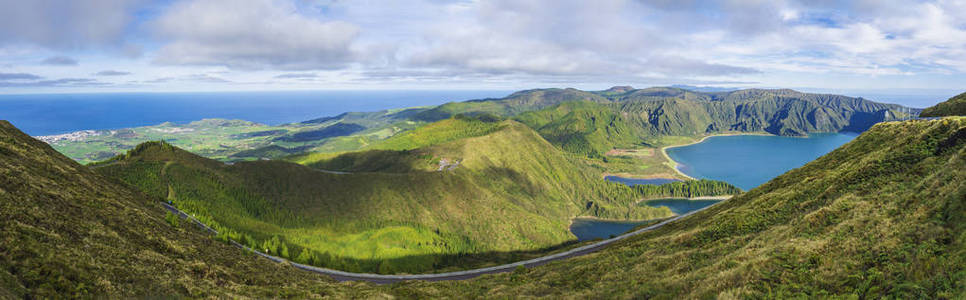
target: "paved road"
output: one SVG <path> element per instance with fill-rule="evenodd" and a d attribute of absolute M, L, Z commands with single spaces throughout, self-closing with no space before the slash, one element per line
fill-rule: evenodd
<path fill-rule="evenodd" d="M 651 231 L 678 220 L 721 203 L 721 202 L 684 214 L 638 230 L 592 244 L 579 247 L 566 251 L 524 261 L 484 268 L 453 272 L 430 274 L 400 275 L 387 275 L 364 273 L 354 273 L 300 264 L 254 250 L 234 241 L 230 241 L 234 245 L 252 251 L 261 256 L 280 263 L 287 262 L 297 268 L 329 276 L 339 281 L 364 281 L 381 284 L 412 280 L 437 281 L 470 279 L 481 275 L 498 273 L 509 272 L 522 265 L 529 268 L 542 265 L 547 263 L 584 255 L 598 251 L 611 244 L 645 232 Z M 217 234 L 217 231 L 209 227 L 187 214 L 166 203 L 162 203 L 168 210 L 192 221 L 211 233 Z"/>

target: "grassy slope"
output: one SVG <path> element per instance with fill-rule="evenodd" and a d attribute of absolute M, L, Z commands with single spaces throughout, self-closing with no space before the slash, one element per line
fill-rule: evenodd
<path fill-rule="evenodd" d="M 321 263 L 339 269 L 390 272 L 421 272 L 434 268 L 440 261 L 424 255 L 537 249 L 565 242 L 573 238 L 567 227 L 571 218 L 580 215 L 625 219 L 648 219 L 670 215 L 668 210 L 632 205 L 641 194 L 625 186 L 601 180 L 600 172 L 559 151 L 523 124 L 508 120 L 488 125 L 452 118 L 436 126 L 429 125 L 425 131 L 450 134 L 452 122 L 476 124 L 468 127 L 469 137 L 411 150 L 391 152 L 411 164 L 399 166 L 391 172 L 333 175 L 292 163 L 275 161 L 241 162 L 228 166 L 176 149 L 157 146 L 133 154 L 119 162 L 97 168 L 100 172 L 119 178 L 159 197 L 167 197 L 180 207 L 216 223 L 253 236 L 259 242 L 277 234 L 292 245 L 290 253 L 294 257 L 304 246 L 320 254 L 367 261 Z M 453 170 L 436 172 L 435 162 L 442 158 L 461 163 Z M 380 265 L 382 260 L 421 256 L 387 265 Z M 485 135 L 475 136 L 479 128 L 488 128 Z M 420 141 L 407 135 L 400 138 L 406 141 Z M 369 161 L 357 165 L 378 165 Z"/>
<path fill-rule="evenodd" d="M 436 296 L 458 298 L 481 297 L 613 297 L 704 298 L 715 297 L 818 296 L 926 298 L 955 298 L 966 293 L 964 200 L 966 189 L 966 117 L 927 121 L 911 121 L 881 124 L 841 148 L 801 168 L 789 172 L 752 191 L 695 216 L 595 254 L 533 269 L 457 282 L 412 282 L 380 287 L 333 285 L 264 262 L 237 255 L 237 249 L 214 243 L 188 228 L 176 229 L 162 222 L 160 208 L 120 185 L 107 181 L 3 123 L 0 144 L 2 224 L 3 237 L 0 241 L 0 297 L 20 297 L 25 294 L 58 296 L 85 289 L 90 293 L 123 296 L 174 294 L 256 296 L 354 293 L 358 297 L 374 297 L 380 290 L 401 298 Z"/>
<path fill-rule="evenodd" d="M 465 138 L 482 136 L 504 128 L 497 118 L 481 119 L 457 115 L 456 117 L 428 124 L 413 130 L 403 132 L 384 140 L 378 141 L 361 148 L 363 150 L 384 150 L 380 151 L 330 152 L 310 152 L 287 157 L 286 160 L 315 167 L 320 169 L 344 171 L 381 171 L 405 172 L 413 168 L 420 169 L 430 168 L 429 164 L 416 164 L 425 160 L 409 154 L 411 150 Z M 414 158 L 418 161 L 409 160 Z"/>
<path fill-rule="evenodd" d="M 920 117 L 931 117 L 954 116 L 962 116 L 966 115 L 966 93 L 962 93 L 936 105 L 925 109 L 921 112 Z"/>
<path fill-rule="evenodd" d="M 492 298 L 539 296 L 545 297 L 686 298 L 802 297 L 833 296 L 871 298 L 890 296 L 900 298 L 957 298 L 966 293 L 966 205 L 966 117 L 939 120 L 894 122 L 877 125 L 848 144 L 800 168 L 790 171 L 751 191 L 687 219 L 631 240 L 599 253 L 543 267 L 468 281 L 433 284 L 411 283 L 394 286 L 392 292 L 402 295 L 465 297 L 472 295 Z"/>
<path fill-rule="evenodd" d="M 51 147 L 24 134 L 5 121 L 0 121 L 0 298 L 49 298 L 105 296 L 118 297 L 140 297 L 164 295 L 202 297 L 209 296 L 239 297 L 246 296 L 259 298 L 278 297 L 356 296 L 363 297 L 378 296 L 371 290 L 356 289 L 360 284 L 341 285 L 312 274 L 257 258 L 239 249 L 214 240 L 193 226 L 173 226 L 166 223 L 164 210 L 154 199 L 112 180 L 106 179 L 55 151 Z"/>

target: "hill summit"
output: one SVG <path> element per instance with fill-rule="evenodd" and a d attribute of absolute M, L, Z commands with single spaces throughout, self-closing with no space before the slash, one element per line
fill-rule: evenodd
<path fill-rule="evenodd" d="M 921 112 L 920 117 L 931 117 L 954 116 L 966 116 L 966 91 L 945 101 L 937 104 L 936 105 L 925 109 Z"/>

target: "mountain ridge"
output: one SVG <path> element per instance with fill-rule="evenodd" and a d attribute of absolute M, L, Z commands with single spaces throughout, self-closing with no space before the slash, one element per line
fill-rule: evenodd
<path fill-rule="evenodd" d="M 732 131 L 765 132 L 781 135 L 802 135 L 815 132 L 862 131 L 875 122 L 910 118 L 919 110 L 857 98 L 827 94 L 811 94 L 785 89 L 755 89 L 702 92 L 673 87 L 656 87 L 640 89 L 624 86 L 601 91 L 583 91 L 571 88 L 532 89 L 515 92 L 507 97 L 453 102 L 433 107 L 418 107 L 370 112 L 352 112 L 295 123 L 272 126 L 225 121 L 219 126 L 213 126 L 214 121 L 190 123 L 182 125 L 167 123 L 162 125 L 118 130 L 81 132 L 40 138 L 50 142 L 56 149 L 79 161 L 91 162 L 109 158 L 148 140 L 167 140 L 175 145 L 209 157 L 227 161 L 252 160 L 266 158 L 278 158 L 305 152 L 341 152 L 363 149 L 384 139 L 429 123 L 446 119 L 460 114 L 469 115 L 488 114 L 506 118 L 515 118 L 523 114 L 552 109 L 567 102 L 585 102 L 609 107 L 613 114 L 648 113 L 637 117 L 648 121 L 625 124 L 639 127 L 637 131 L 649 131 L 653 134 L 698 136 L 704 134 Z"/>
<path fill-rule="evenodd" d="M 920 116 L 925 117 L 961 116 L 966 115 L 966 93 L 962 93 L 945 101 L 923 110 Z"/>

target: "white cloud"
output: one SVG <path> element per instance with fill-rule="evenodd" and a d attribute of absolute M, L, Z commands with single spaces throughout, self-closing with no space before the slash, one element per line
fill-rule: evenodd
<path fill-rule="evenodd" d="M 323 20 L 319 17 L 302 15 L 291 1 L 256 0 L 190 0 L 177 3 L 154 23 L 158 34 L 169 42 L 160 49 L 155 61 L 164 64 L 203 65 L 220 65 L 242 69 L 274 68 L 279 69 L 326 69 L 343 67 L 352 62 L 353 56 L 351 45 L 359 33 L 359 28 L 347 22 L 331 20 Z"/>
<path fill-rule="evenodd" d="M 77 60 L 66 56 L 52 56 L 54 57 L 49 57 L 41 61 L 42 64 L 49 65 L 70 66 L 74 66 L 78 65 Z"/>
<path fill-rule="evenodd" d="M 125 28 L 132 19 L 131 10 L 140 0 L 87 0 L 83 1 L 63 0 L 0 0 L 0 45 L 22 43 L 41 45 L 48 48 L 66 50 L 119 44 Z"/>
<path fill-rule="evenodd" d="M 158 78 L 177 78 L 152 83 L 178 85 L 194 80 L 200 86 L 224 87 L 261 82 L 268 85 L 332 86 L 345 83 L 382 85 L 434 83 L 540 85 L 637 84 L 757 82 L 779 85 L 795 85 L 798 77 L 829 85 L 872 84 L 888 76 L 891 82 L 954 85 L 947 77 L 966 80 L 966 2 L 961 0 L 905 1 L 898 0 L 818 1 L 794 0 L 731 0 L 709 1 L 681 0 L 484 0 L 464 1 L 412 0 L 389 1 L 269 0 L 180 0 L 143 5 L 138 0 L 94 0 L 86 2 L 46 0 L 26 1 L 0 0 L 0 62 L 8 73 L 36 74 L 45 78 L 80 78 L 105 70 L 125 70 L 133 73 L 123 77 L 97 77 L 147 83 Z M 38 64 L 47 57 L 65 56 L 83 61 L 83 65 L 69 68 Z"/>

